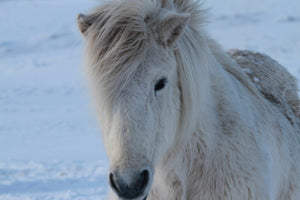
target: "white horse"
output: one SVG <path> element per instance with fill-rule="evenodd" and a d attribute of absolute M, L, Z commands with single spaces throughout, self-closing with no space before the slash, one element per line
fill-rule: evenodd
<path fill-rule="evenodd" d="M 130 200 L 172 200 L 176 199 L 197 200 L 253 200 L 300 200 L 300 145 L 299 100 L 296 92 L 297 88 L 294 78 L 280 65 L 265 55 L 244 51 L 232 51 L 226 54 L 219 45 L 209 37 L 203 28 L 206 12 L 200 9 L 198 3 L 191 0 L 114 0 L 106 3 L 89 14 L 78 16 L 78 24 L 86 42 L 86 68 L 91 87 L 91 92 L 97 112 L 110 165 L 109 182 L 114 193 L 111 198 Z"/>

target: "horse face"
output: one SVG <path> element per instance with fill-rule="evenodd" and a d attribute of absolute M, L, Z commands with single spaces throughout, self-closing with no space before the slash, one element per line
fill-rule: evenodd
<path fill-rule="evenodd" d="M 120 197 L 130 199 L 146 196 L 150 189 L 155 167 L 166 151 L 174 142 L 178 126 L 180 105 L 180 93 L 177 84 L 177 73 L 174 55 L 169 51 L 152 48 L 148 53 L 147 58 L 121 93 L 120 97 L 116 98 L 111 111 L 111 120 L 106 124 L 107 130 L 103 131 L 104 141 L 111 166 L 110 167 L 109 181 L 112 188 Z"/>
<path fill-rule="evenodd" d="M 79 15 L 78 20 L 79 28 L 88 42 L 88 59 L 91 64 L 87 67 L 91 75 L 92 83 L 95 87 L 97 106 L 99 110 L 100 123 L 105 146 L 110 163 L 109 181 L 112 189 L 122 199 L 145 199 L 151 187 L 155 168 L 165 153 L 175 141 L 179 123 L 180 103 L 180 93 L 177 74 L 177 66 L 173 48 L 189 20 L 189 14 L 181 14 L 165 11 L 141 21 L 139 17 L 133 22 L 129 20 L 139 15 L 139 13 L 122 18 L 122 14 L 126 15 L 137 10 L 132 8 L 135 4 L 128 7 L 129 12 L 123 12 L 115 16 L 98 12 L 89 16 Z M 121 56 L 126 52 L 130 53 L 128 47 L 138 43 L 139 40 L 132 35 L 146 31 L 141 35 L 147 35 L 146 48 L 141 59 L 126 66 L 121 66 L 115 63 L 116 71 L 107 68 L 110 62 L 132 60 L 135 54 L 117 59 L 119 49 L 123 49 L 119 56 Z M 115 40 L 119 44 L 127 44 L 117 48 L 110 48 Z M 130 71 L 130 80 L 118 72 Z M 104 25 L 111 17 L 116 25 Z M 130 27 L 135 30 L 132 34 L 128 33 Z M 118 3 L 126 4 L 130 1 L 123 1 Z M 101 61 L 96 60 L 104 54 Z M 123 8 L 127 5 L 123 5 L 115 9 Z M 99 52 L 100 56 L 96 56 L 94 52 Z M 136 24 L 142 24 L 139 29 Z M 118 25 L 119 21 L 122 22 L 122 26 Z M 99 18 L 101 13 L 105 16 Z M 108 29 L 112 27 L 119 27 L 119 29 L 114 28 Z M 116 36 L 119 40 L 111 37 Z M 112 78 L 117 76 L 121 79 Z M 122 27 L 127 27 L 126 31 Z M 109 48 L 110 52 L 106 52 Z M 112 90 L 106 88 L 114 88 Z M 112 8 L 103 11 L 111 10 Z"/>

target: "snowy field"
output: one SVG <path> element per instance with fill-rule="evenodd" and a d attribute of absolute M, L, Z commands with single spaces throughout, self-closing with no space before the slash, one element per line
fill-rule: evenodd
<path fill-rule="evenodd" d="M 90 200 L 94 199 L 101 200 L 106 199 L 107 189 L 107 174 L 108 163 L 101 142 L 101 137 L 92 112 L 90 110 L 81 65 L 81 57 L 83 46 L 83 42 L 76 26 L 76 15 L 80 12 L 85 12 L 101 2 L 94 0 L 0 0 L 0 175 L 0 200 Z M 270 55 L 282 64 L 299 79 L 300 75 L 300 0 L 206 0 L 205 6 L 210 8 L 210 22 L 208 29 L 209 33 L 227 49 L 232 48 L 249 49 L 266 53 Z"/>

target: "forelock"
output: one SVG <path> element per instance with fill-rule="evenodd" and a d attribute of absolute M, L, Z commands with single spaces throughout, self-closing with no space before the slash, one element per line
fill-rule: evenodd
<path fill-rule="evenodd" d="M 177 11 L 191 13 L 193 17 L 191 21 L 192 27 L 196 27 L 199 23 L 198 16 L 200 12 L 197 11 L 196 3 L 190 0 L 114 0 L 108 2 L 97 8 L 87 16 L 94 21 L 85 34 L 87 43 L 85 52 L 86 60 L 86 64 L 88 75 L 91 80 L 94 87 L 100 85 L 105 87 L 106 96 L 115 95 L 123 89 L 119 87 L 125 87 L 127 82 L 131 79 L 144 60 L 149 46 L 149 39 L 152 33 L 148 29 L 154 25 L 160 13 L 164 9 Z"/>
<path fill-rule="evenodd" d="M 114 82 L 114 86 L 118 84 L 118 82 L 122 85 L 130 79 L 141 63 L 145 56 L 147 49 L 147 16 L 154 8 L 153 2 L 146 0 L 127 0 L 125 1 L 111 1 L 98 8 L 89 15 L 90 19 L 94 17 L 95 21 L 88 30 L 86 36 L 87 41 L 86 54 L 89 64 L 89 71 L 96 81 L 102 81 L 101 86 L 105 80 L 105 86 L 109 82 Z M 111 93 L 114 88 L 107 88 Z"/>

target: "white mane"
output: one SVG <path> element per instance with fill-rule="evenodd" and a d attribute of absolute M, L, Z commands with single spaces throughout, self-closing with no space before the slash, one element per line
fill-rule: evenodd
<path fill-rule="evenodd" d="M 147 50 L 147 34 L 149 34 L 148 28 L 145 24 L 145 20 L 156 21 L 163 9 L 171 10 L 181 13 L 190 13 L 191 17 L 190 22 L 184 33 L 178 42 L 175 52 L 178 65 L 180 82 L 182 90 L 182 102 L 183 110 L 182 119 L 183 129 L 188 129 L 184 125 L 195 126 L 185 122 L 198 117 L 202 113 L 192 108 L 200 107 L 199 102 L 205 91 L 208 86 L 203 85 L 203 90 L 199 87 L 203 82 L 208 84 L 208 81 L 199 80 L 201 74 L 205 74 L 212 69 L 212 63 L 217 65 L 222 64 L 221 66 L 239 80 L 254 93 L 258 95 L 251 82 L 237 65 L 228 56 L 217 43 L 209 38 L 203 27 L 207 21 L 206 19 L 207 11 L 198 9 L 202 7 L 200 1 L 182 0 L 143 0 L 139 1 L 133 0 L 117 1 L 109 2 L 97 8 L 88 17 L 87 21 L 93 21 L 90 28 L 86 31 L 87 39 L 86 54 L 89 77 L 91 76 L 93 92 L 97 93 L 99 84 L 108 86 L 105 90 L 107 97 L 112 96 L 116 98 L 122 87 L 126 87 L 126 82 L 131 78 L 137 69 Z M 108 98 L 107 103 L 112 102 Z"/>

